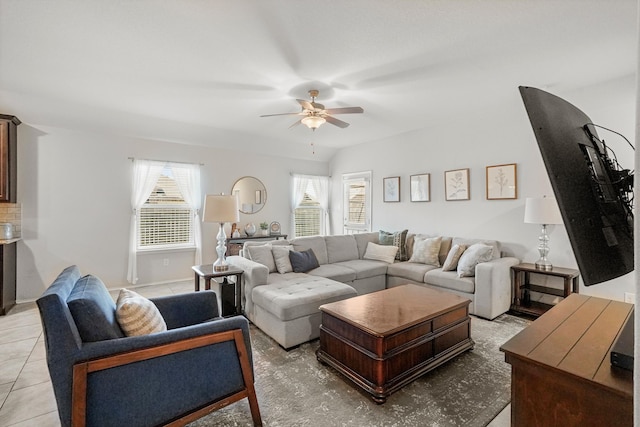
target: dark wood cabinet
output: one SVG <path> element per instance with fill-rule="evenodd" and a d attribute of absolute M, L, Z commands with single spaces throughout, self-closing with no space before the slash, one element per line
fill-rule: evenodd
<path fill-rule="evenodd" d="M 17 117 L 9 115 L 0 114 L 0 202 L 9 202 L 16 203 L 17 193 L 17 127 L 21 122 Z"/>
<path fill-rule="evenodd" d="M 16 303 L 16 242 L 0 245 L 0 276 L 1 280 L 0 285 L 0 315 L 5 315 Z"/>

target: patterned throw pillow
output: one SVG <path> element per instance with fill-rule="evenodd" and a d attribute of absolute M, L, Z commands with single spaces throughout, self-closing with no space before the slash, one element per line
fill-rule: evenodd
<path fill-rule="evenodd" d="M 390 264 L 394 262 L 398 249 L 396 246 L 390 246 L 380 245 L 373 242 L 368 242 L 365 253 L 363 259 L 383 261 Z"/>
<path fill-rule="evenodd" d="M 430 238 L 415 236 L 414 243 L 413 253 L 409 261 L 409 262 L 426 264 L 438 267 L 440 266 L 439 258 L 439 254 L 442 238 L 442 236 Z"/>
<path fill-rule="evenodd" d="M 153 302 L 133 291 L 126 289 L 121 289 L 116 304 L 116 317 L 121 328 L 127 336 L 134 336 L 145 335 L 158 332 L 167 331 L 167 326 L 160 312 Z"/>
<path fill-rule="evenodd" d="M 406 261 L 408 258 L 407 254 L 406 241 L 408 230 L 407 229 L 397 232 L 388 232 L 381 230 L 379 232 L 379 243 L 382 245 L 390 245 L 398 247 L 398 251 L 396 255 L 395 259 L 401 261 Z"/>
<path fill-rule="evenodd" d="M 477 243 L 472 245 L 464 251 L 458 262 L 457 271 L 458 277 L 475 276 L 475 267 L 480 263 L 489 261 L 492 259 L 493 247 L 481 243 Z"/>
<path fill-rule="evenodd" d="M 462 255 L 467 248 L 467 245 L 461 245 L 455 244 L 450 250 L 445 261 L 442 266 L 442 271 L 451 271 L 456 270 L 459 260 Z"/>

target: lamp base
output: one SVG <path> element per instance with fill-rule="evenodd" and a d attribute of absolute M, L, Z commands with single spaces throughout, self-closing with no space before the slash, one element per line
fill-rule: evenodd
<path fill-rule="evenodd" d="M 546 271 L 550 271 L 553 269 L 553 265 L 549 262 L 546 260 L 539 260 L 535 262 L 535 268 L 539 270 Z"/>
<path fill-rule="evenodd" d="M 216 272 L 220 272 L 227 271 L 229 270 L 229 266 L 228 264 L 216 265 L 214 262 L 213 269 Z"/>

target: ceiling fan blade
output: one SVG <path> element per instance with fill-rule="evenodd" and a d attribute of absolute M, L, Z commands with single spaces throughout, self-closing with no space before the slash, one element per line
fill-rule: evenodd
<path fill-rule="evenodd" d="M 259 117 L 269 117 L 274 116 L 291 115 L 300 115 L 303 113 L 299 112 L 293 112 L 291 113 L 284 113 L 274 114 L 262 115 Z"/>
<path fill-rule="evenodd" d="M 305 100 L 297 99 L 297 102 L 305 109 L 309 110 L 313 110 L 316 108 L 310 102 Z"/>
<path fill-rule="evenodd" d="M 301 124 L 301 120 L 299 120 L 295 122 L 290 126 L 289 125 L 289 129 L 290 129 L 300 124 Z"/>
<path fill-rule="evenodd" d="M 342 114 L 359 113 L 363 113 L 363 108 L 359 107 L 344 107 L 340 108 L 333 108 L 327 109 L 325 110 L 327 114 Z"/>
<path fill-rule="evenodd" d="M 328 123 L 330 123 L 341 128 L 345 128 L 349 126 L 349 123 L 343 121 L 335 118 L 331 116 L 324 116 L 324 117 Z"/>

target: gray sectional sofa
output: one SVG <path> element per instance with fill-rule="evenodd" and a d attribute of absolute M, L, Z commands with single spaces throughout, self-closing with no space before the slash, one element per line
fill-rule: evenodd
<path fill-rule="evenodd" d="M 434 265 L 405 261 L 387 262 L 364 258 L 369 242 L 379 244 L 379 232 L 352 235 L 314 236 L 267 242 L 246 242 L 240 255 L 227 257 L 228 263 L 244 269 L 242 294 L 244 312 L 246 317 L 285 348 L 290 348 L 318 337 L 320 321 L 319 305 L 404 284 L 413 283 L 458 294 L 471 300 L 470 313 L 488 319 L 492 319 L 508 310 L 511 302 L 511 292 L 510 267 L 519 263 L 518 258 L 502 256 L 499 242 L 457 238 L 442 237 L 438 256 L 440 265 L 444 262 L 452 246 L 456 244 L 471 244 L 481 242 L 493 247 L 491 260 L 477 264 L 473 277 L 458 277 L 456 271 L 445 271 Z M 270 258 L 273 247 L 286 247 L 297 252 L 312 249 L 320 266 L 305 273 L 297 272 L 278 273 L 278 264 Z M 415 234 L 408 233 L 406 239 L 407 258 L 411 258 Z"/>

